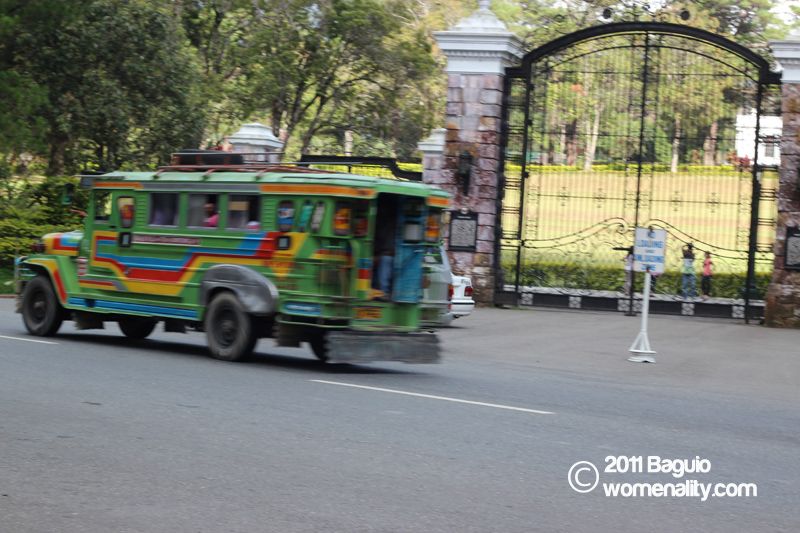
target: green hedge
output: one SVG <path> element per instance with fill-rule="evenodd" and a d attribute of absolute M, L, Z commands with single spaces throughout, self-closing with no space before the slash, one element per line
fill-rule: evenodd
<path fill-rule="evenodd" d="M 31 246 L 36 242 L 45 234 L 60 231 L 70 231 L 77 228 L 73 225 L 43 225 L 21 220 L 0 220 L 0 266 L 8 266 L 13 265 L 15 255 L 28 255 L 31 251 Z"/>
<path fill-rule="evenodd" d="M 0 294 L 6 294 L 13 293 L 14 289 L 13 282 L 13 267 L 0 267 Z"/>
<path fill-rule="evenodd" d="M 527 286 L 558 287 L 614 291 L 623 291 L 625 274 L 622 268 L 546 263 L 529 263 L 522 266 L 520 274 L 520 285 Z M 711 295 L 715 297 L 736 298 L 743 298 L 746 274 L 740 274 L 718 274 L 713 277 Z M 666 294 L 680 294 L 681 286 L 681 273 L 674 271 L 667 271 L 656 279 L 655 292 Z M 760 299 L 764 296 L 771 278 L 771 273 L 757 273 L 755 277 L 756 291 L 751 297 Z M 514 265 L 504 264 L 503 271 L 506 284 L 514 284 L 516 277 Z M 636 290 L 641 292 L 644 277 L 637 274 Z M 696 275 L 698 295 L 701 290 L 700 284 L 701 276 Z"/>
<path fill-rule="evenodd" d="M 54 178 L 19 178 L 0 182 L 0 267 L 10 267 L 16 254 L 29 255 L 33 243 L 46 233 L 58 231 L 67 231 L 82 228 L 82 218 L 74 209 L 86 209 L 87 195 L 85 190 L 77 188 L 78 180 L 73 177 L 58 177 Z M 76 186 L 73 205 L 69 206 L 62 204 L 62 197 L 66 183 Z"/>

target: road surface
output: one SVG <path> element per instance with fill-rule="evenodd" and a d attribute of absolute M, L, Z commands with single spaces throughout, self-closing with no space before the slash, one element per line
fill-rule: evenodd
<path fill-rule="evenodd" d="M 610 313 L 481 309 L 441 333 L 445 354 L 442 365 L 324 365 L 306 349 L 275 348 L 270 340 L 260 341 L 254 361 L 235 365 L 207 358 L 202 334 L 157 333 L 146 341 L 127 341 L 114 324 L 101 331 L 78 332 L 67 322 L 58 336 L 45 339 L 27 336 L 10 300 L 0 300 L 0 532 L 169 532 L 422 531 L 426 532 L 631 531 L 800 531 L 800 351 L 800 332 L 768 329 L 734 322 L 653 317 L 650 341 L 658 352 L 656 365 L 627 363 L 626 352 L 638 329 L 638 320 Z M 603 483 L 675 483 L 687 481 L 757 484 L 757 497 L 608 497 Z M 666 473 L 604 473 L 608 456 L 708 460 L 711 471 L 677 478 Z M 589 493 L 577 493 L 567 480 L 571 466 L 585 460 L 598 466 L 600 484 Z M 591 473 L 583 472 L 576 483 L 591 484 Z"/>

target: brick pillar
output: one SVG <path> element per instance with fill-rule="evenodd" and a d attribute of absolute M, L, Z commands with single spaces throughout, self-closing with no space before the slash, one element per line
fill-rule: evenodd
<path fill-rule="evenodd" d="M 477 213 L 477 239 L 474 251 L 450 251 L 453 273 L 471 276 L 477 303 L 492 304 L 494 294 L 495 232 L 497 217 L 499 170 L 502 89 L 505 68 L 516 64 L 522 55 L 521 42 L 489 9 L 489 1 L 482 0 L 478 11 L 462 21 L 449 31 L 436 32 L 434 36 L 440 48 L 447 57 L 448 90 L 447 95 L 445 145 L 440 167 L 437 172 L 429 172 L 424 178 L 426 182 L 438 185 L 453 195 L 452 207 L 454 211 Z M 458 174 L 459 158 L 465 152 L 470 154 L 472 161 L 468 190 L 464 192 L 464 178 Z"/>
<path fill-rule="evenodd" d="M 775 258 L 773 274 L 766 298 L 765 321 L 768 326 L 777 327 L 800 327 L 800 271 L 785 269 L 785 254 L 787 229 L 800 228 L 800 37 L 787 41 L 775 41 L 770 43 L 774 54 L 783 70 L 781 103 L 783 128 L 780 149 L 781 159 L 779 173 L 778 206 L 778 216 L 774 248 Z"/>

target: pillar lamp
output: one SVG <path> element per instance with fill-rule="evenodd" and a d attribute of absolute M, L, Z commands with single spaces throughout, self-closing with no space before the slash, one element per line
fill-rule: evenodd
<path fill-rule="evenodd" d="M 457 175 L 462 179 L 463 192 L 465 196 L 469 193 L 470 180 L 472 167 L 473 157 L 469 151 L 465 150 L 458 155 Z"/>

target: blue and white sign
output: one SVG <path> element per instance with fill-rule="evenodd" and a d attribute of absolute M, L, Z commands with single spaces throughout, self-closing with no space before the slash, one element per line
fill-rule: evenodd
<path fill-rule="evenodd" d="M 665 270 L 665 258 L 667 231 L 662 229 L 636 228 L 635 234 L 634 253 L 634 271 L 645 272 L 649 271 L 652 274 L 662 274 Z"/>

